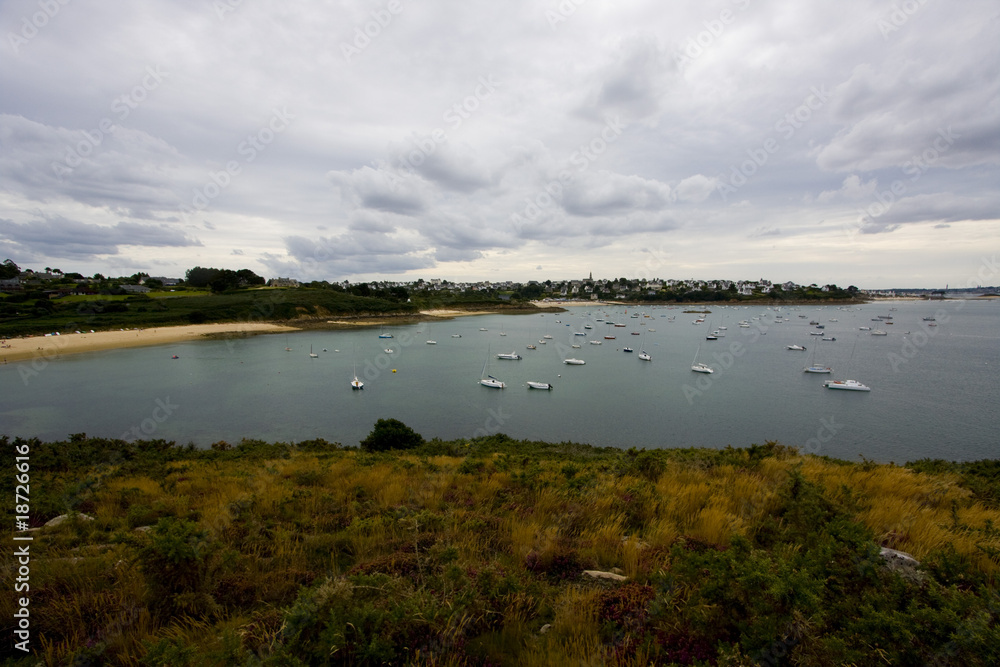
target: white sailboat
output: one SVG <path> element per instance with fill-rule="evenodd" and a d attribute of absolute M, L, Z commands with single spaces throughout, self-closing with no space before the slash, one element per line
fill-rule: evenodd
<path fill-rule="evenodd" d="M 352 390 L 363 390 L 364 386 L 363 382 L 358 378 L 356 370 L 356 361 L 355 359 L 354 368 L 354 375 L 351 384 Z M 356 355 L 356 349 L 355 351 L 355 357 Z"/>
<path fill-rule="evenodd" d="M 855 391 L 870 391 L 871 388 L 854 379 L 847 379 L 845 380 L 828 380 L 824 382 L 824 386 L 829 389 L 837 389 Z M 854 352 L 855 352 L 857 344 L 857 338 L 856 338 L 854 347 L 852 349 L 851 358 L 849 364 L 853 361 Z"/>
<path fill-rule="evenodd" d="M 553 387 L 552 383 L 533 381 L 528 381 L 527 386 L 531 389 L 547 390 L 551 390 Z"/>
<path fill-rule="evenodd" d="M 814 347 L 812 358 L 810 365 L 802 370 L 806 373 L 823 374 L 827 374 L 832 373 L 832 368 L 816 364 L 815 362 L 816 348 Z"/>
<path fill-rule="evenodd" d="M 310 347 L 309 358 L 318 358 L 319 355 L 313 352 L 313 347 L 311 344 Z"/>
<path fill-rule="evenodd" d="M 651 361 L 651 356 L 643 349 L 644 347 L 645 334 L 643 334 L 642 342 L 640 348 L 640 352 L 638 356 L 639 359 L 645 361 Z"/>
<path fill-rule="evenodd" d="M 697 362 L 697 358 L 700 351 L 700 346 L 699 346 L 694 357 L 691 368 L 692 371 L 701 373 L 710 374 L 714 373 L 714 369 L 706 364 L 701 362 Z"/>
<path fill-rule="evenodd" d="M 480 384 L 484 387 L 501 389 L 505 388 L 505 383 L 487 373 L 488 364 L 490 359 L 489 350 L 487 356 L 481 375 Z"/>

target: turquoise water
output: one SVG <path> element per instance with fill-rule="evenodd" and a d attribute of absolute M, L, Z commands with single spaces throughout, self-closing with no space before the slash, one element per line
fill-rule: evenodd
<path fill-rule="evenodd" d="M 714 307 L 699 326 L 678 307 L 573 307 L 569 312 L 511 316 L 485 315 L 386 328 L 395 338 L 378 339 L 378 330 L 324 331 L 176 344 L 69 356 L 52 361 L 36 374 L 25 373 L 26 363 L 0 367 L 0 433 L 57 440 L 78 432 L 110 437 L 162 438 L 201 446 L 248 437 L 287 441 L 320 438 L 355 445 L 380 417 L 398 418 L 426 437 L 459 438 L 502 432 L 514 437 L 626 447 L 743 446 L 773 440 L 837 458 L 903 462 L 924 457 L 969 460 L 1000 457 L 996 413 L 1000 374 L 1000 304 L 994 301 L 961 302 L 884 302 L 846 309 L 806 306 L 777 313 L 764 307 Z M 873 388 L 871 393 L 836 391 L 821 386 L 829 379 L 857 379 Z M 488 355 L 491 374 L 508 384 L 502 391 L 477 384 Z M 689 370 L 695 353 L 717 373 L 702 376 Z M 821 342 L 808 321 L 817 319 L 837 341 Z M 812 361 L 835 369 L 831 376 L 802 373 Z M 527 380 L 552 382 L 553 391 L 528 390 Z M 366 389 L 352 392 L 349 383 L 356 367 Z M 521 353 L 522 361 L 496 360 L 496 352 Z M 704 335 L 722 325 L 726 336 L 707 342 Z M 860 326 L 885 329 L 889 336 L 873 337 Z M 562 364 L 565 356 L 585 359 L 583 367 Z M 871 318 L 893 314 L 893 325 L 871 322 Z M 651 363 L 637 359 L 640 347 L 653 355 Z M 785 350 L 792 343 L 807 346 L 806 353 Z M 921 318 L 936 315 L 938 326 L 931 328 Z M 613 329 L 597 317 L 628 325 Z M 537 343 L 545 333 L 553 337 L 545 346 Z M 737 325 L 744 318 L 753 324 L 748 330 Z M 320 357 L 308 357 L 310 344 Z M 774 323 L 776 313 L 789 321 Z"/>

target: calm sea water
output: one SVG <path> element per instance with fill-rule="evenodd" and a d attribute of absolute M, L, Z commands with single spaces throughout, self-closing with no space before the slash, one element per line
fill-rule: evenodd
<path fill-rule="evenodd" d="M 965 460 L 1000 457 L 996 412 L 1000 386 L 1000 302 L 914 302 L 899 301 L 850 308 L 803 306 L 778 312 L 764 307 L 713 307 L 699 326 L 680 307 L 574 307 L 569 312 L 511 316 L 487 315 L 386 328 L 395 338 L 378 339 L 378 329 L 319 331 L 90 353 L 55 359 L 36 375 L 24 374 L 25 364 L 0 366 L 0 433 L 57 440 L 78 432 L 110 437 L 162 438 L 201 446 L 248 437 L 287 442 L 315 438 L 356 445 L 380 417 L 398 418 L 426 437 L 459 438 L 502 432 L 514 437 L 644 448 L 745 446 L 772 440 L 838 458 L 901 462 L 926 457 Z M 873 389 L 866 393 L 824 389 L 824 379 L 857 379 Z M 508 384 L 502 391 L 477 384 L 488 357 L 490 373 Z M 717 370 L 712 376 L 691 372 L 694 355 Z M 802 373 L 812 361 L 835 369 L 830 376 Z M 821 322 L 834 342 L 821 342 L 809 320 Z M 552 382 L 553 391 L 528 390 L 528 380 Z M 366 389 L 352 392 L 349 384 L 356 367 Z M 496 360 L 496 353 L 515 351 L 524 357 L 521 361 Z M 862 326 L 885 329 L 889 335 L 874 338 Z M 723 338 L 707 342 L 706 333 L 722 327 Z M 562 364 L 566 356 L 586 360 L 582 367 Z M 878 315 L 893 315 L 892 325 L 870 321 Z M 651 363 L 637 359 L 641 347 L 653 356 Z M 807 352 L 787 351 L 787 344 L 805 345 Z M 598 317 L 628 325 L 616 329 Z M 923 317 L 937 317 L 934 328 Z M 319 357 L 309 358 L 310 345 Z"/>

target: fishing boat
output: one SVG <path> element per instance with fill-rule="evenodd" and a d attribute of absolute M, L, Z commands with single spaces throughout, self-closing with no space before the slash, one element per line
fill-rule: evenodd
<path fill-rule="evenodd" d="M 529 344 L 525 347 L 528 349 L 532 350 L 536 350 L 537 348 L 536 346 L 532 344 Z"/>
<path fill-rule="evenodd" d="M 632 348 L 628 347 L 624 347 L 623 350 L 623 352 L 628 353 L 633 353 L 634 351 Z"/>
<path fill-rule="evenodd" d="M 495 356 L 499 359 L 508 360 L 520 360 L 523 358 L 515 352 L 512 351 L 511 353 L 499 353 Z"/>
<path fill-rule="evenodd" d="M 531 389 L 547 390 L 551 390 L 553 387 L 552 383 L 532 381 L 529 381 L 525 384 Z"/>

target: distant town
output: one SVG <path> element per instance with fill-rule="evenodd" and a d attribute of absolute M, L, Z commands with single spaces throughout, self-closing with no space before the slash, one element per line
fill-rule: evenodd
<path fill-rule="evenodd" d="M 127 276 L 109 277 L 99 273 L 89 276 L 48 267 L 42 270 L 22 269 L 9 259 L 0 266 L 0 293 L 33 292 L 50 299 L 73 295 L 138 294 L 187 288 L 208 289 L 214 292 L 253 287 L 335 289 L 363 296 L 392 293 L 397 297 L 414 292 L 473 294 L 499 299 L 600 300 L 724 300 L 765 299 L 894 298 L 907 297 L 940 298 L 947 294 L 996 294 L 1000 288 L 979 286 L 959 289 L 863 289 L 853 286 L 841 287 L 834 284 L 799 284 L 791 281 L 777 282 L 762 278 L 754 280 L 718 280 L 639 278 L 593 278 L 592 274 L 580 279 L 532 281 L 453 281 L 437 278 L 406 281 L 303 281 L 288 277 L 265 278 L 248 269 L 235 270 L 195 267 L 187 271 L 185 277 L 151 276 L 142 272 Z"/>

